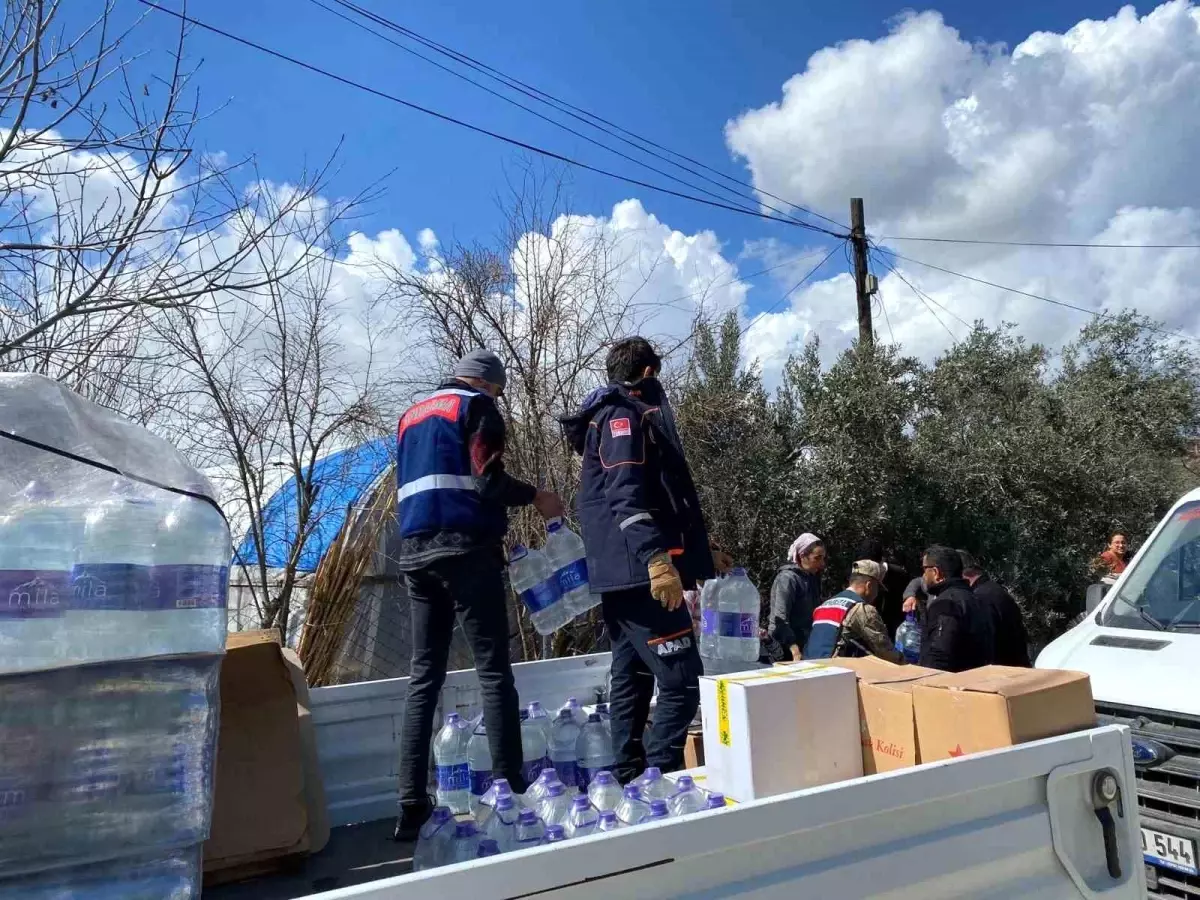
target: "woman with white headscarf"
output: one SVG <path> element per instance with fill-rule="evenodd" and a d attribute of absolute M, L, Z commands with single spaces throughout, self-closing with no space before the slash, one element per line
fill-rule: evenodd
<path fill-rule="evenodd" d="M 779 646 L 795 660 L 801 659 L 801 651 L 812 628 L 812 613 L 820 603 L 821 574 L 825 566 L 827 557 L 825 543 L 816 534 L 804 533 L 793 542 L 788 552 L 788 562 L 779 571 L 773 583 L 770 598 L 770 635 Z"/>

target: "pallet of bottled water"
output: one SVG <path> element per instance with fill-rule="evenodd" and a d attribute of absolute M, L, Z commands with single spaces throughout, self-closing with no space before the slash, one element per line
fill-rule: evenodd
<path fill-rule="evenodd" d="M 198 897 L 197 859 L 211 822 L 220 658 L 224 651 L 230 537 L 210 485 L 173 447 L 148 432 L 39 375 L 0 375 L 0 431 L 5 466 L 0 475 L 0 897 Z"/>
<path fill-rule="evenodd" d="M 636 781 L 622 787 L 611 772 L 615 764 L 607 707 L 600 703 L 594 712 L 586 713 L 575 698 L 571 698 L 553 715 L 536 700 L 521 710 L 522 776 L 529 787 L 524 794 L 516 794 L 507 780 L 493 770 L 486 729 L 480 717 L 471 719 L 452 712 L 434 739 L 433 750 L 437 806 L 420 832 L 413 859 L 414 869 L 421 870 L 551 844 L 721 808 L 726 806 L 724 796 L 701 789 L 688 774 L 670 780 L 656 768 L 648 768 Z"/>

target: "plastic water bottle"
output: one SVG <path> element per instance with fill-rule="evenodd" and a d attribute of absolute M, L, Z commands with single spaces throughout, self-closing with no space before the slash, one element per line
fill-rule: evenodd
<path fill-rule="evenodd" d="M 725 797 L 722 793 L 716 792 L 709 792 L 707 800 L 707 809 L 724 809 L 727 805 Z"/>
<path fill-rule="evenodd" d="M 73 653 L 77 660 L 91 662 L 142 657 L 152 653 L 153 642 L 150 636 L 151 569 L 155 561 L 155 545 L 163 511 L 161 507 L 138 493 L 128 480 L 120 479 L 111 485 L 108 496 L 88 510 L 72 576 L 72 598 L 67 620 L 68 632 L 80 640 L 82 653 Z"/>
<path fill-rule="evenodd" d="M 528 705 L 528 716 L 531 722 L 535 722 L 542 730 L 549 749 L 552 733 L 553 720 L 548 712 L 539 701 L 535 700 Z"/>
<path fill-rule="evenodd" d="M 435 807 L 429 819 L 420 829 L 416 846 L 413 853 L 412 866 L 415 871 L 435 868 L 448 862 L 449 845 L 455 829 L 453 815 L 447 807 Z"/>
<path fill-rule="evenodd" d="M 547 767 L 540 772 L 536 781 L 531 784 L 525 795 L 526 804 L 534 808 L 544 799 L 552 785 L 561 783 L 556 772 L 553 768 Z"/>
<path fill-rule="evenodd" d="M 515 846 L 517 822 L 521 811 L 518 807 L 515 798 L 511 795 L 504 795 L 497 799 L 493 814 L 489 816 L 483 828 L 484 835 L 496 842 L 502 852 L 507 852 Z"/>
<path fill-rule="evenodd" d="M 599 814 L 591 804 L 587 796 L 576 796 L 573 801 L 565 828 L 567 838 L 581 837 L 586 836 L 595 832 L 599 822 Z"/>
<path fill-rule="evenodd" d="M 448 850 L 448 862 L 453 863 L 465 862 L 477 857 L 481 838 L 478 829 L 472 820 L 456 822 Z"/>
<path fill-rule="evenodd" d="M 615 810 L 620 803 L 623 796 L 622 789 L 616 778 L 609 772 L 602 770 L 592 779 L 588 788 L 588 799 L 595 808 L 602 812 L 606 810 Z"/>
<path fill-rule="evenodd" d="M 758 591 L 748 578 L 744 569 L 736 567 L 723 582 L 717 594 L 717 600 L 720 617 L 720 628 L 717 644 L 718 656 L 722 661 L 755 663 L 759 657 L 758 625 L 761 601 Z"/>
<path fill-rule="evenodd" d="M 590 785 L 599 772 L 611 770 L 615 762 L 610 733 L 598 713 L 592 713 L 582 728 L 576 744 L 576 754 L 580 783 Z"/>
<path fill-rule="evenodd" d="M 573 617 L 584 613 L 600 603 L 600 597 L 592 594 L 589 584 L 585 548 L 582 539 L 564 524 L 560 518 L 548 520 L 547 526 L 548 534 L 544 550 L 546 556 L 555 574 L 564 603 Z"/>
<path fill-rule="evenodd" d="M 902 654 L 905 662 L 916 664 L 920 656 L 921 640 L 920 629 L 914 613 L 909 612 L 906 616 L 905 620 L 897 629 L 895 640 L 895 649 Z"/>
<path fill-rule="evenodd" d="M 655 799 L 650 802 L 649 807 L 649 812 L 643 821 L 660 820 L 670 818 L 670 813 L 669 806 L 665 800 Z"/>
<path fill-rule="evenodd" d="M 539 777 L 542 769 L 546 767 L 546 761 L 548 753 L 548 747 L 544 731 L 537 723 L 530 720 L 526 709 L 520 712 L 521 724 L 521 736 L 523 756 L 522 772 L 527 784 L 532 785 Z"/>
<path fill-rule="evenodd" d="M 625 827 L 639 824 L 649 814 L 649 808 L 636 785 L 630 784 L 624 788 L 622 799 L 615 810 L 617 817 Z"/>
<path fill-rule="evenodd" d="M 583 724 L 587 721 L 587 715 L 582 706 L 576 698 L 572 696 L 566 702 L 559 710 L 560 714 L 563 710 L 569 711 L 576 724 L 582 728 Z"/>
<path fill-rule="evenodd" d="M 562 783 L 557 781 L 548 785 L 545 795 L 538 801 L 536 808 L 537 814 L 547 826 L 554 825 L 565 825 L 571 813 L 573 796 Z"/>
<path fill-rule="evenodd" d="M 217 509 L 203 501 L 187 496 L 174 499 L 159 523 L 155 548 L 151 592 L 147 605 L 147 641 L 150 655 L 177 655 L 189 653 L 218 653 L 224 649 L 226 636 L 228 576 L 231 553 L 229 530 Z"/>
<path fill-rule="evenodd" d="M 598 815 L 597 831 L 601 833 L 611 832 L 620 829 L 622 825 L 614 810 L 601 810 Z"/>
<path fill-rule="evenodd" d="M 75 649 L 68 637 L 71 591 L 70 576 L 82 523 L 81 510 L 61 502 L 45 484 L 34 481 L 12 499 L 7 514 L 0 516 L 0 673 L 49 668 L 69 662 Z"/>
<path fill-rule="evenodd" d="M 563 842 L 566 838 L 564 827 L 561 825 L 546 825 L 544 843 L 547 844 L 553 844 Z"/>
<path fill-rule="evenodd" d="M 481 858 L 498 855 L 501 850 L 496 840 L 484 838 L 479 841 L 476 857 Z"/>
<path fill-rule="evenodd" d="M 704 810 L 707 806 L 707 799 L 704 792 L 696 786 L 692 776 L 682 775 L 676 780 L 676 792 L 668 798 L 668 805 L 672 815 L 677 816 L 686 815 Z"/>
<path fill-rule="evenodd" d="M 572 789 L 579 787 L 577 749 L 577 743 L 582 730 L 576 723 L 570 710 L 563 708 L 553 722 L 550 746 L 550 762 L 563 784 Z"/>
<path fill-rule="evenodd" d="M 435 765 L 437 801 L 439 805 L 448 807 L 455 815 L 470 812 L 470 776 L 466 750 L 462 740 L 461 717 L 456 713 L 450 713 L 445 720 L 445 724 L 434 739 L 433 752 Z"/>
<path fill-rule="evenodd" d="M 512 587 L 527 608 L 531 622 L 540 634 L 548 636 L 572 618 L 561 601 L 557 582 L 549 562 L 541 551 L 517 545 L 510 556 L 509 575 Z"/>
<path fill-rule="evenodd" d="M 721 583 L 721 577 L 706 580 L 701 589 L 700 597 L 701 617 L 701 627 L 699 641 L 699 653 L 704 659 L 719 660 L 718 638 L 720 630 L 720 614 L 718 599 Z"/>
<path fill-rule="evenodd" d="M 655 800 L 665 800 L 673 794 L 675 789 L 671 782 L 664 778 L 660 769 L 656 767 L 648 767 L 633 783 L 639 788 L 642 798 L 648 802 Z"/>
<path fill-rule="evenodd" d="M 524 849 L 541 845 L 544 840 L 546 832 L 545 826 L 532 809 L 524 809 L 519 813 L 517 823 L 515 849 Z"/>
<path fill-rule="evenodd" d="M 492 786 L 494 776 L 492 759 L 485 727 L 481 722 L 474 730 L 468 741 L 467 752 L 470 798 L 471 807 L 478 817 L 481 802 Z"/>

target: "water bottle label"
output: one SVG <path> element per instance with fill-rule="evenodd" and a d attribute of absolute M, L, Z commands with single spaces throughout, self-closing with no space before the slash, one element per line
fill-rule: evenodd
<path fill-rule="evenodd" d="M 226 609 L 228 585 L 228 568 L 219 566 L 183 564 L 156 566 L 151 571 L 152 588 L 148 608 L 156 610 Z"/>
<path fill-rule="evenodd" d="M 757 616 L 749 613 L 729 613 L 721 612 L 719 618 L 719 635 L 728 638 L 740 638 L 749 639 L 757 637 Z"/>
<path fill-rule="evenodd" d="M 555 571 L 561 595 L 566 595 L 580 588 L 588 586 L 588 572 L 585 558 L 581 558 Z"/>
<path fill-rule="evenodd" d="M 469 791 L 471 783 L 469 767 L 466 763 L 445 766 L 439 765 L 435 767 L 437 787 L 440 792 Z"/>
<path fill-rule="evenodd" d="M 538 613 L 550 607 L 561 598 L 557 586 L 557 582 L 546 581 L 538 584 L 522 592 L 520 596 L 530 613 Z"/>
<path fill-rule="evenodd" d="M 473 770 L 469 770 L 470 792 L 474 796 L 479 797 L 486 793 L 491 786 L 494 780 L 494 774 L 492 770 Z"/>
<path fill-rule="evenodd" d="M 51 618 L 62 615 L 70 604 L 71 589 L 69 572 L 61 571 L 3 570 L 0 574 L 0 619 Z"/>
<path fill-rule="evenodd" d="M 551 762 L 560 780 L 566 787 L 570 788 L 579 786 L 579 767 L 575 761 L 568 761 L 559 760 Z"/>
<path fill-rule="evenodd" d="M 720 629 L 720 615 L 717 609 L 706 609 L 702 611 L 701 620 L 701 631 L 702 635 L 710 636 L 718 634 Z"/>
<path fill-rule="evenodd" d="M 131 564 L 88 564 L 75 566 L 71 576 L 72 595 L 70 605 L 73 610 L 137 611 L 147 608 L 151 594 L 151 567 Z"/>

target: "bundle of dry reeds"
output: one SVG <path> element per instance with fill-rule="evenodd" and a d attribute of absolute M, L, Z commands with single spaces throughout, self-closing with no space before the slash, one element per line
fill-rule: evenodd
<path fill-rule="evenodd" d="M 358 602 L 361 583 L 371 564 L 382 529 L 392 516 L 394 492 L 392 478 L 384 477 L 373 493 L 366 508 L 351 512 L 317 568 L 310 590 L 308 608 L 297 651 L 303 663 L 308 684 L 314 687 L 330 684 L 345 635 L 345 630 Z"/>

